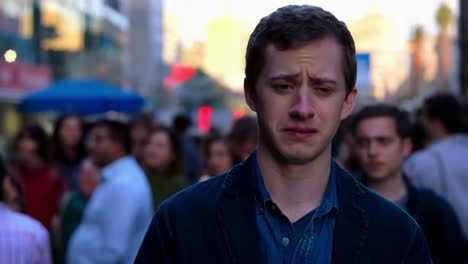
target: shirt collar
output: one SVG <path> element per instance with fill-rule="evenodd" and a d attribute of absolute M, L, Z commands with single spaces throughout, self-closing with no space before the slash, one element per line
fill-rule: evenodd
<path fill-rule="evenodd" d="M 329 181 L 322 201 L 315 215 L 318 217 L 326 215 L 330 213 L 336 213 L 338 210 L 338 202 L 335 170 L 336 164 L 332 159 L 331 165 Z M 271 197 L 266 188 L 264 184 L 263 178 L 260 171 L 257 160 L 257 152 L 256 150 L 252 153 L 254 161 L 253 164 L 254 164 L 252 173 L 256 179 L 257 187 L 257 197 L 264 207 L 267 203 L 272 201 Z"/>
<path fill-rule="evenodd" d="M 115 180 L 118 175 L 123 175 L 125 174 L 119 172 L 126 169 L 124 168 L 127 168 L 128 164 L 132 162 L 134 158 L 130 156 L 126 156 L 117 160 L 106 166 L 102 169 L 101 176 L 105 182 Z"/>

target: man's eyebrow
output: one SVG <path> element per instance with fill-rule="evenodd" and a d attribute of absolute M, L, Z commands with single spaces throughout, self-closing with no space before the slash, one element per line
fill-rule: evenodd
<path fill-rule="evenodd" d="M 274 75 L 269 78 L 270 81 L 282 80 L 291 81 L 297 81 L 300 77 L 300 75 L 298 74 L 276 74 L 278 75 Z"/>
<path fill-rule="evenodd" d="M 271 81 L 285 80 L 286 81 L 297 82 L 300 78 L 300 74 L 298 73 L 296 74 L 279 74 L 271 76 L 269 79 Z M 336 80 L 324 77 L 309 77 L 308 79 L 314 84 L 327 84 L 336 85 L 337 81 Z"/>
<path fill-rule="evenodd" d="M 337 83 L 337 81 L 332 79 L 319 77 L 309 77 L 309 79 L 312 83 L 317 84 L 332 84 L 336 85 Z"/>

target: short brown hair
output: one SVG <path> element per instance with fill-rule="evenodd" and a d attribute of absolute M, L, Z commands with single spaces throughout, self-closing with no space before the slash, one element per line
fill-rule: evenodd
<path fill-rule="evenodd" d="M 352 36 L 344 22 L 340 21 L 331 13 L 315 6 L 301 5 L 289 5 L 280 8 L 271 14 L 261 19 L 261 20 L 252 33 L 249 40 L 246 53 L 245 84 L 250 87 L 254 88 L 256 84 L 258 77 L 265 63 L 265 53 L 266 47 L 270 44 L 281 50 L 285 50 L 299 48 L 309 42 L 315 40 L 330 36 L 336 39 L 343 49 L 343 65 L 346 87 L 346 94 L 350 93 L 355 85 L 357 71 L 355 45 Z"/>

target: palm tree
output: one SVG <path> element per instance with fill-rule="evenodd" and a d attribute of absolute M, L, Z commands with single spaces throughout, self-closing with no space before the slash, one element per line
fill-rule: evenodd
<path fill-rule="evenodd" d="M 446 3 L 442 3 L 439 7 L 436 13 L 436 20 L 440 28 L 440 30 L 437 39 L 437 47 L 436 47 L 438 55 L 438 77 L 444 81 L 448 81 L 452 68 L 453 46 L 453 40 L 449 33 L 449 26 L 453 23 L 454 17 L 453 11 L 451 9 Z"/>
<path fill-rule="evenodd" d="M 412 57 L 411 74 L 411 87 L 416 96 L 418 94 L 421 88 L 423 78 L 424 68 L 423 47 L 424 45 L 425 33 L 424 29 L 422 25 L 418 25 L 415 29 L 413 34 L 412 47 L 412 52 L 411 59 Z"/>

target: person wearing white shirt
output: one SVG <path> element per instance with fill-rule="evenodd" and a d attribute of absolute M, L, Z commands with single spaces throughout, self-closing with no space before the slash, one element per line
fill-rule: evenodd
<path fill-rule="evenodd" d="M 102 263 L 133 263 L 136 254 L 151 220 L 153 213 L 151 190 L 143 171 L 133 157 L 127 155 L 130 150 L 130 141 L 126 125 L 110 120 L 102 120 L 97 123 L 92 130 L 88 141 L 89 155 L 96 164 L 102 168 L 101 183 L 91 198 L 84 214 L 83 221 L 73 235 L 68 249 L 67 262 L 71 264 Z"/>
<path fill-rule="evenodd" d="M 11 181 L 0 158 L 0 235 L 0 263 L 31 264 L 51 264 L 51 255 L 49 235 L 46 229 L 36 220 L 22 213 L 15 212 L 8 204 L 14 197 L 14 189 Z"/>
<path fill-rule="evenodd" d="M 403 169 L 408 176 L 418 185 L 429 188 L 445 198 L 453 206 L 464 231 L 465 239 L 468 239 L 468 165 L 467 161 L 468 151 L 468 133 L 463 133 L 462 122 L 462 110 L 461 105 L 454 96 L 446 94 L 439 94 L 426 99 L 423 106 L 423 115 L 422 122 L 432 141 L 431 145 L 424 149 L 416 152 L 411 155 L 404 164 Z"/>

